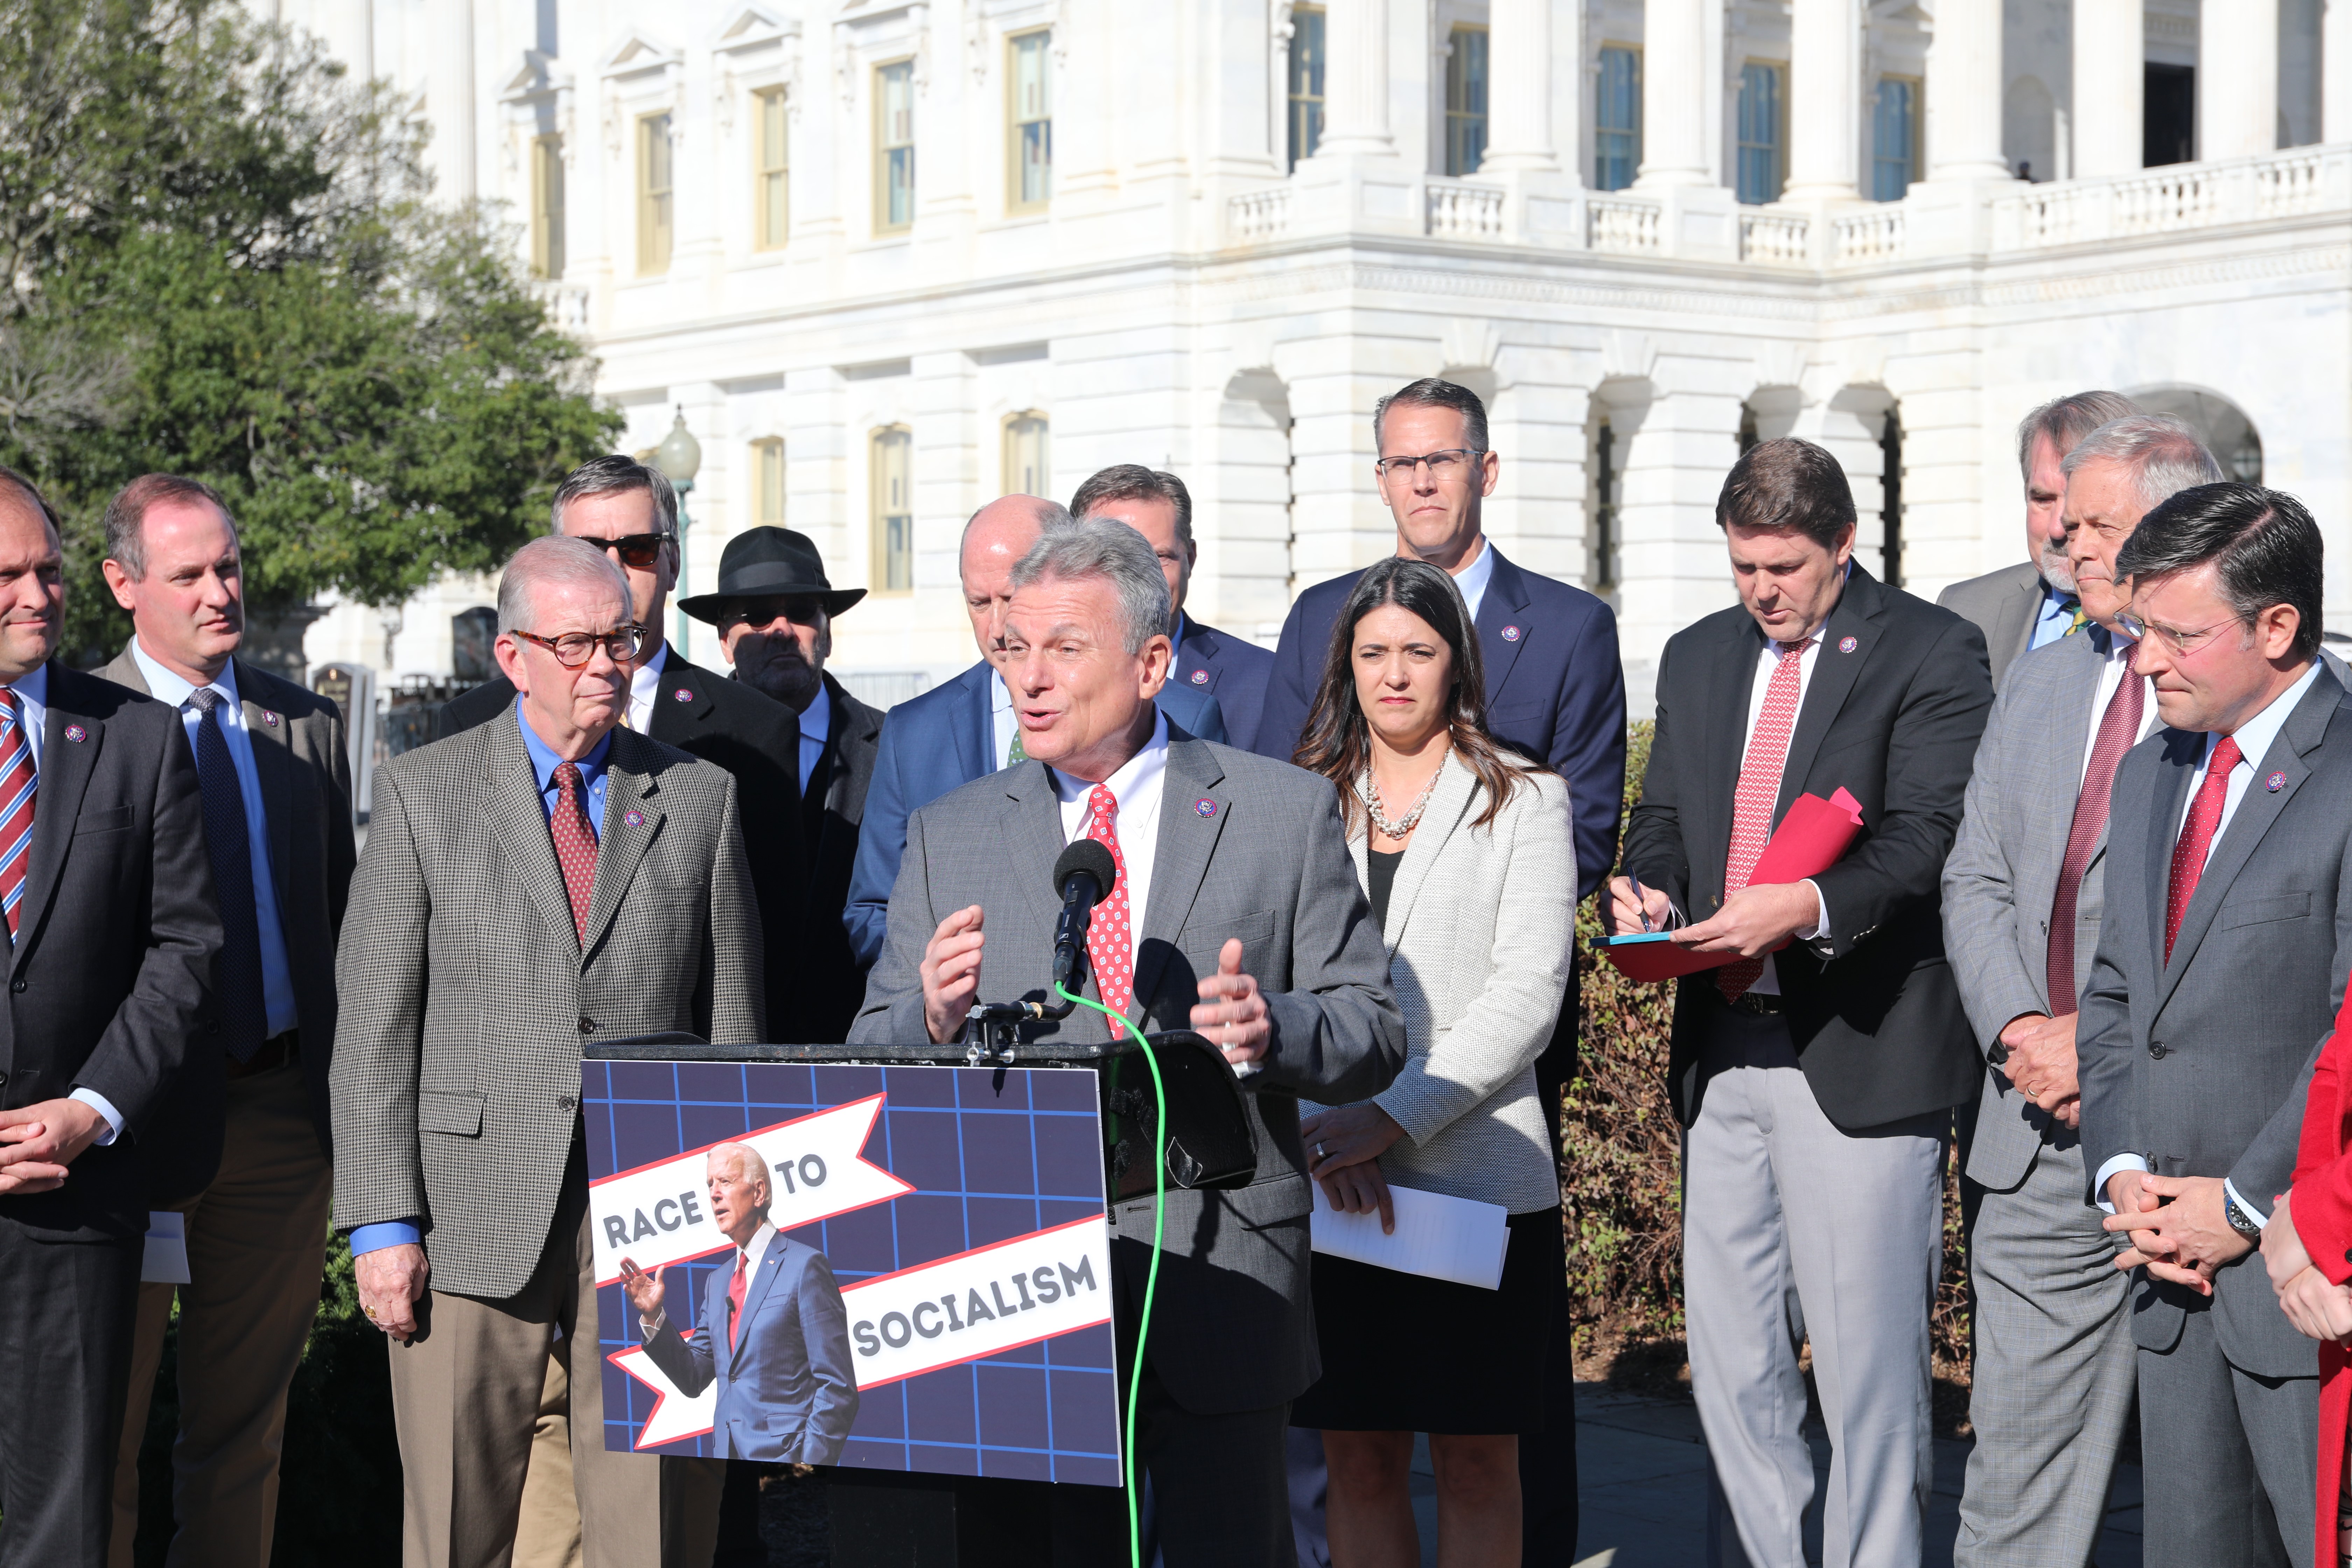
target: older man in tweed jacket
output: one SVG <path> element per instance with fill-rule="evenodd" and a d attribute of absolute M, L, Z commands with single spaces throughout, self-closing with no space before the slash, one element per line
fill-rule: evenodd
<path fill-rule="evenodd" d="M 534 1422 L 551 1354 L 570 1362 L 576 1488 L 590 1568 L 709 1562 L 720 1473 L 717 1462 L 607 1455 L 579 1100 L 580 1046 L 586 1040 L 683 1029 L 721 1043 L 752 1043 L 764 1033 L 761 946 L 730 773 L 617 724 L 638 639 L 625 581 L 603 556 L 581 541 L 549 537 L 519 551 L 500 587 L 498 658 L 520 694 L 512 715 L 399 758 L 378 773 L 370 835 L 354 883 L 337 968 L 342 1003 L 333 1070 L 337 1226 L 352 1232 L 363 1309 L 391 1337 L 394 1396 L 404 1470 L 406 1568 L 503 1563 L 511 1549 Z"/>

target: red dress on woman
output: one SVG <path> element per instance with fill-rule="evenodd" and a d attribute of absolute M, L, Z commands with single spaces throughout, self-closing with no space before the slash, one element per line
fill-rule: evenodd
<path fill-rule="evenodd" d="M 2291 1218 L 2314 1265 L 2335 1284 L 2352 1282 L 2352 993 L 2348 994 L 2316 1065 L 2309 1091 L 2292 1188 Z M 2317 1345 L 2321 1379 L 2315 1564 L 2331 1568 L 2341 1557 L 2336 1542 L 2338 1504 L 2348 1424 L 2352 1424 L 2352 1356 L 2332 1341 Z"/>

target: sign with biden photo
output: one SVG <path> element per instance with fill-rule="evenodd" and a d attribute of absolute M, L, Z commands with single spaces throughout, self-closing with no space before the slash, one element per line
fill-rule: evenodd
<path fill-rule="evenodd" d="M 591 1059 L 582 1064 L 608 1447 L 627 1451 L 1119 1485 L 1118 1413 L 1102 1139 L 1094 1073 L 1081 1069 Z"/>

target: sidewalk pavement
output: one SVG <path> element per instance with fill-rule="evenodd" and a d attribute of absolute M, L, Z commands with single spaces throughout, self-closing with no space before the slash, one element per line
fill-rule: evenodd
<path fill-rule="evenodd" d="M 1578 1453 L 1580 1487 L 1580 1568 L 1688 1568 L 1704 1563 L 1707 1490 L 1706 1459 L 1695 1407 L 1688 1399 L 1621 1392 L 1590 1382 L 1577 1387 Z M 1941 1437 L 1935 1442 L 1934 1491 L 1928 1514 L 1925 1568 L 1949 1568 L 1958 1524 L 1958 1504 L 1970 1441 Z M 2096 1552 L 2096 1568 L 2141 1568 L 2141 1472 L 2136 1464 L 2120 1467 L 2111 1495 L 2107 1524 Z M 1424 1568 L 1435 1566 L 1435 1497 L 1424 1438 L 1417 1447 L 1412 1481 Z M 1809 1428 L 1817 1474 L 1825 1483 L 1830 1456 L 1827 1441 L 1817 1428 Z M 1807 1514 L 1808 1559 L 1819 1562 L 1819 1507 Z"/>

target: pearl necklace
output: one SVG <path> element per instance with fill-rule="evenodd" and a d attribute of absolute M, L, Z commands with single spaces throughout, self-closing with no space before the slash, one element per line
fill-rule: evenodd
<path fill-rule="evenodd" d="M 1360 786 L 1360 791 L 1373 826 L 1381 835 L 1393 838 L 1402 838 L 1412 832 L 1423 814 L 1432 797 L 1435 784 L 1444 769 L 1442 763 L 1423 787 L 1411 810 L 1401 820 L 1391 821 L 1383 811 L 1381 797 L 1369 763 L 1365 768 Z"/>

